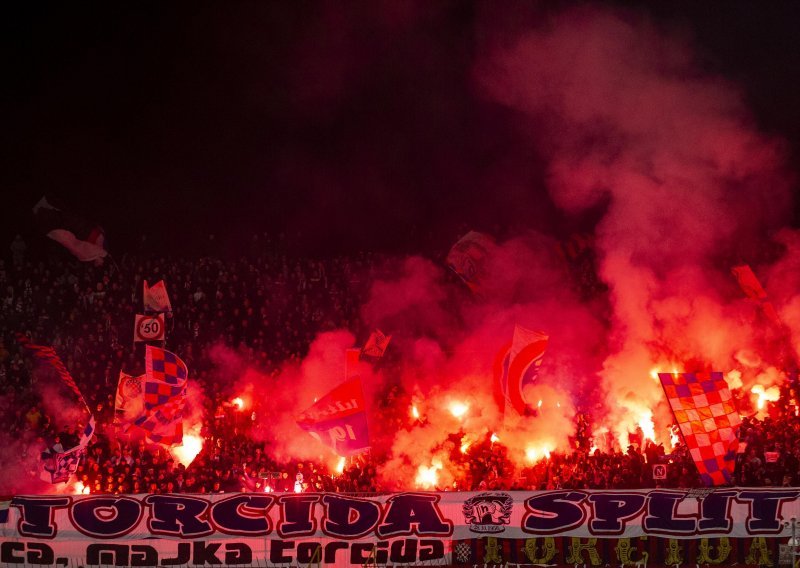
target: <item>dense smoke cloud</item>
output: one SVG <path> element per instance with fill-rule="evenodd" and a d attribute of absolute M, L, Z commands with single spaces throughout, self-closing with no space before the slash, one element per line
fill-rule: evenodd
<path fill-rule="evenodd" d="M 788 182 L 782 170 L 780 144 L 757 132 L 738 92 L 722 78 L 701 73 L 689 45 L 659 32 L 647 22 L 630 15 L 584 8 L 567 11 L 520 37 L 513 46 L 496 48 L 479 67 L 476 77 L 488 96 L 518 111 L 524 127 L 548 161 L 548 188 L 555 202 L 567 212 L 579 212 L 603 202 L 606 210 L 595 231 L 600 275 L 608 286 L 612 312 L 608 337 L 609 353 L 600 372 L 613 425 L 630 427 L 663 398 L 656 382 L 646 379 L 651 369 L 670 370 L 731 369 L 736 351 L 756 345 L 761 332 L 748 325 L 752 311 L 742 306 L 730 288 L 729 269 L 737 257 L 752 258 L 764 241 L 765 231 L 779 227 L 790 203 Z"/>

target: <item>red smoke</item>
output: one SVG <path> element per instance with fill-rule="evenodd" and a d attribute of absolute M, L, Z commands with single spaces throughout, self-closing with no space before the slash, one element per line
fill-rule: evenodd
<path fill-rule="evenodd" d="M 558 241 L 532 228 L 498 245 L 490 257 L 482 297 L 471 296 L 437 260 L 413 257 L 389 260 L 374 280 L 361 314 L 365 329 L 379 328 L 393 337 L 387 356 L 394 362 L 374 370 L 364 362 L 359 369 L 368 403 L 373 448 L 383 488 L 412 488 L 420 475 L 444 488 L 467 473 L 451 456 L 495 433 L 520 469 L 554 450 L 568 451 L 576 411 L 590 412 L 597 434 L 609 430 L 622 446 L 637 427 L 668 444 L 671 418 L 653 371 L 722 370 L 736 388 L 769 387 L 785 381 L 776 334 L 737 288 L 729 272 L 733 265 L 748 261 L 761 277 L 793 339 L 800 337 L 800 236 L 786 229 L 774 239 L 784 254 L 777 260 L 762 253 L 769 234 L 781 227 L 790 208 L 790 180 L 783 168 L 781 143 L 757 131 L 737 89 L 723 78 L 702 71 L 689 44 L 630 14 L 583 7 L 562 12 L 526 30 L 480 29 L 486 41 L 474 74 L 476 87 L 489 103 L 502 105 L 513 113 L 523 139 L 530 142 L 530 160 L 546 162 L 548 194 L 568 218 L 600 210 L 600 218 L 593 230 L 598 276 L 605 289 L 584 295 L 556 251 Z M 235 377 L 236 393 L 248 393 L 261 417 L 253 435 L 267 443 L 276 460 L 317 459 L 332 465 L 339 460 L 295 424 L 297 415 L 344 379 L 344 350 L 366 340 L 346 329 L 319 334 L 301 364 L 287 363 L 275 378 L 247 365 L 244 358 L 222 346 L 211 351 L 218 377 Z M 510 340 L 515 324 L 544 331 L 551 337 L 537 384 L 525 394 L 539 416 L 522 418 L 507 412 L 504 420 L 493 402 L 491 364 L 499 348 Z M 308 99 L 338 98 L 351 68 L 344 62 L 326 74 L 324 85 L 306 92 Z M 469 408 L 458 417 L 449 409 L 454 402 Z M 508 172 L 509 183 L 525 185 Z"/>

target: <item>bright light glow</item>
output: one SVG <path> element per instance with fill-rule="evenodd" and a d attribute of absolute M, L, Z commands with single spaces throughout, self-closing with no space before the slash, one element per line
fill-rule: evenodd
<path fill-rule="evenodd" d="M 242 398 L 241 397 L 237 397 L 232 400 L 232 404 L 236 406 L 237 410 L 241 411 L 244 407 L 244 402 Z"/>
<path fill-rule="evenodd" d="M 751 392 L 757 396 L 757 406 L 758 410 L 763 410 L 766 402 L 774 402 L 779 400 L 780 396 L 780 390 L 776 385 L 765 389 L 763 385 L 758 384 L 752 387 Z"/>
<path fill-rule="evenodd" d="M 418 409 L 416 405 L 412 405 L 411 410 L 411 414 L 413 418 L 417 420 L 420 418 L 420 414 Z"/>
<path fill-rule="evenodd" d="M 656 367 L 656 368 L 651 369 L 650 373 L 650 377 L 657 382 L 661 382 L 658 375 L 662 372 L 666 372 Z M 680 373 L 674 363 L 670 363 L 667 367 L 672 367 L 671 374 L 676 376 Z"/>
<path fill-rule="evenodd" d="M 501 439 L 495 434 L 497 433 L 492 433 L 490 439 L 490 440 L 492 444 L 499 441 Z"/>
<path fill-rule="evenodd" d="M 466 414 L 469 409 L 468 405 L 461 402 L 455 401 L 449 404 L 449 409 L 452 415 L 457 418 L 461 418 Z"/>
<path fill-rule="evenodd" d="M 335 470 L 337 474 L 342 474 L 346 463 L 346 458 L 341 456 L 337 463 Z"/>
<path fill-rule="evenodd" d="M 526 457 L 529 462 L 535 463 L 543 459 L 549 459 L 551 454 L 551 450 L 546 446 L 542 446 L 538 448 L 530 446 L 526 450 Z"/>
<path fill-rule="evenodd" d="M 176 459 L 187 468 L 203 448 L 203 438 L 195 434 L 185 434 L 183 437 L 183 445 L 172 448 L 172 452 Z"/>
<path fill-rule="evenodd" d="M 73 494 L 79 495 L 82 494 L 88 494 L 90 493 L 90 489 L 89 487 L 84 485 L 81 481 L 77 481 L 74 486 L 73 489 Z"/>
<path fill-rule="evenodd" d="M 538 402 L 537 408 L 541 408 L 541 407 L 543 403 L 544 402 L 540 399 Z"/>
<path fill-rule="evenodd" d="M 668 430 L 669 432 L 671 448 L 676 448 L 680 441 L 680 438 L 678 434 L 678 428 L 670 427 Z"/>
<path fill-rule="evenodd" d="M 265 493 L 270 493 L 273 491 L 270 485 L 265 485 L 264 490 Z"/>
<path fill-rule="evenodd" d="M 417 486 L 423 489 L 431 489 L 436 487 L 438 480 L 438 471 L 442 469 L 441 461 L 433 459 L 431 467 L 427 467 L 423 465 L 419 466 L 415 482 Z"/>
<path fill-rule="evenodd" d="M 651 410 L 646 410 L 642 412 L 641 417 L 638 423 L 639 428 L 642 430 L 644 438 L 655 442 L 655 426 L 652 419 L 653 414 Z"/>

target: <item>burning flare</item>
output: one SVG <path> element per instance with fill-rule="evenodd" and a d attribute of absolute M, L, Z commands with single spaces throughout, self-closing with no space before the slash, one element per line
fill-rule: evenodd
<path fill-rule="evenodd" d="M 551 454 L 551 450 L 548 446 L 544 445 L 538 448 L 531 446 L 526 449 L 526 459 L 532 463 L 535 463 L 544 459 L 549 459 Z"/>
<path fill-rule="evenodd" d="M 172 452 L 177 461 L 187 467 L 189 466 L 202 449 L 203 445 L 203 438 L 194 433 L 184 434 L 182 445 L 172 448 Z"/>
<path fill-rule="evenodd" d="M 757 395 L 758 398 L 756 404 L 759 411 L 764 410 L 766 402 L 774 402 L 779 400 L 780 396 L 780 390 L 776 385 L 765 389 L 764 385 L 757 384 L 751 388 L 751 393 Z"/>
<path fill-rule="evenodd" d="M 240 397 L 235 397 L 231 402 L 236 408 L 239 411 L 243 410 L 244 406 L 244 400 Z"/>
<path fill-rule="evenodd" d="M 458 418 L 462 418 L 466 414 L 469 409 L 469 405 L 465 403 L 456 401 L 450 403 L 449 410 L 454 417 Z"/>
<path fill-rule="evenodd" d="M 652 419 L 653 415 L 652 411 L 648 410 L 644 410 L 641 414 L 641 417 L 638 423 L 638 425 L 642 432 L 644 438 L 656 442 L 655 431 L 655 427 L 654 423 Z"/>
<path fill-rule="evenodd" d="M 442 469 L 442 465 L 441 461 L 434 459 L 431 466 L 427 467 L 423 465 L 419 466 L 415 482 L 417 486 L 423 489 L 430 489 L 435 488 L 438 482 L 438 471 Z"/>

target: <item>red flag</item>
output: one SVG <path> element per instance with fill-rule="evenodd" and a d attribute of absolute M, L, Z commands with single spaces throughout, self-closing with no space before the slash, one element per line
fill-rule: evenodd
<path fill-rule="evenodd" d="M 732 268 L 732 273 L 736 278 L 739 285 L 743 292 L 750 298 L 756 300 L 763 300 L 767 298 L 767 294 L 756 276 L 749 265 L 740 265 Z"/>
<path fill-rule="evenodd" d="M 369 440 L 364 398 L 360 378 L 354 377 L 336 387 L 303 412 L 297 420 L 298 425 L 341 456 L 347 456 L 362 452 L 369 448 Z"/>
<path fill-rule="evenodd" d="M 512 342 L 498 353 L 494 364 L 495 390 L 495 397 L 502 411 L 507 401 L 520 414 L 524 414 L 528 405 L 524 397 L 524 388 L 535 381 L 550 337 L 543 332 L 530 330 L 516 325 Z"/>

